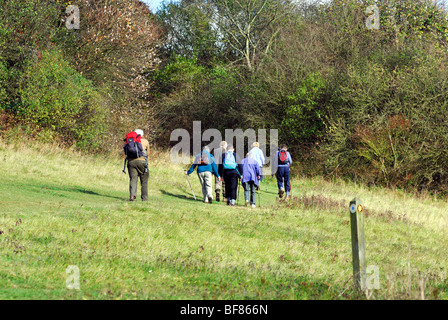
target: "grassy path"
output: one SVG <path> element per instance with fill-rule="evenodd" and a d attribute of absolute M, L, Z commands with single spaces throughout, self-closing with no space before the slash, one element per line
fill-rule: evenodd
<path fill-rule="evenodd" d="M 262 186 L 261 208 L 228 207 L 223 203 L 205 204 L 194 200 L 183 172 L 184 167 L 171 165 L 166 157 L 150 161 L 149 202 L 128 202 L 128 178 L 121 172 L 122 162 L 114 158 L 84 157 L 71 152 L 40 146 L 19 149 L 0 144 L 0 299 L 366 299 L 365 295 L 353 291 L 351 276 L 351 252 L 348 202 L 356 196 L 362 198 L 367 207 L 366 232 L 367 265 L 377 265 L 380 271 L 380 289 L 368 293 L 371 299 L 448 299 L 446 214 L 448 206 L 444 201 L 412 196 L 387 190 L 372 190 L 340 182 L 331 183 L 316 179 L 293 179 L 293 198 L 289 203 L 278 203 L 275 182 L 267 178 Z M 80 290 L 67 290 L 66 285 L 66 267 L 76 265 L 80 272 Z M 197 198 L 202 193 L 195 175 L 190 176 Z M 241 186 L 239 204 L 243 203 L 243 194 Z"/>

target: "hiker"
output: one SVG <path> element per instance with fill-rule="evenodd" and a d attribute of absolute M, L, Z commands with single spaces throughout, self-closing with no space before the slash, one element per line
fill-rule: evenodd
<path fill-rule="evenodd" d="M 137 142 L 141 142 L 143 154 L 137 158 L 133 159 L 128 158 L 127 163 L 128 172 L 130 179 L 129 189 L 130 193 L 130 201 L 134 201 L 136 198 L 138 185 L 138 181 L 140 178 L 141 188 L 141 201 L 148 201 L 148 184 L 149 172 L 147 166 L 147 157 L 149 154 L 149 141 L 143 137 L 143 130 L 137 129 L 133 132 L 137 133 L 135 137 Z"/>
<path fill-rule="evenodd" d="M 253 157 L 253 153 L 248 153 L 245 159 L 243 159 L 242 164 L 243 169 L 242 172 L 242 184 L 244 189 L 245 203 L 246 207 L 248 207 L 250 201 L 251 208 L 255 208 L 255 189 L 259 186 L 260 176 L 260 169 L 259 164 Z"/>
<path fill-rule="evenodd" d="M 223 201 L 226 202 L 227 201 L 226 197 L 225 188 L 225 182 L 221 179 L 217 178 L 217 176 L 215 176 L 215 185 L 216 201 L 220 202 L 220 194 L 222 189 L 222 191 Z M 216 164 L 221 164 L 222 154 L 226 152 L 227 145 L 227 141 L 222 141 L 220 145 L 220 148 L 215 149 L 214 152 L 215 158 L 218 163 Z"/>
<path fill-rule="evenodd" d="M 277 183 L 279 191 L 279 198 L 281 199 L 286 191 L 286 195 L 285 200 L 289 198 L 290 196 L 291 185 L 290 184 L 290 166 L 292 163 L 292 159 L 290 153 L 286 150 L 288 149 L 285 143 L 277 152 L 274 161 L 274 168 L 276 168 L 276 173 Z M 285 188 L 282 187 L 285 186 Z"/>
<path fill-rule="evenodd" d="M 222 160 L 220 165 L 219 163 L 219 171 L 224 179 L 225 183 L 225 192 L 227 199 L 227 205 L 234 206 L 237 195 L 238 181 L 241 177 L 242 167 L 241 160 L 238 154 L 235 153 L 233 145 L 228 145 L 227 152 L 222 154 Z"/>
<path fill-rule="evenodd" d="M 197 172 L 202 188 L 203 198 L 203 202 L 206 203 L 212 204 L 213 200 L 212 179 L 212 174 L 214 174 L 218 179 L 222 179 L 218 173 L 218 169 L 213 156 L 210 152 L 210 150 L 206 145 L 200 154 L 196 155 L 195 159 L 189 170 L 184 172 L 187 176 L 192 173 L 197 166 Z"/>
<path fill-rule="evenodd" d="M 263 166 L 265 163 L 265 158 L 263 152 L 259 147 L 259 143 L 258 142 L 254 142 L 252 145 L 252 149 L 249 152 L 252 156 L 254 160 L 258 163 L 260 170 L 259 169 L 260 183 L 263 177 L 262 172 Z M 258 190 L 258 185 L 257 188 Z"/>

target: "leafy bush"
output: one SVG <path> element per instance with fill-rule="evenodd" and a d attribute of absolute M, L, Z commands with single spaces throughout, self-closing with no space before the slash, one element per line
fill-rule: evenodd
<path fill-rule="evenodd" d="M 56 50 L 50 50 L 42 52 L 42 60 L 36 59 L 28 60 L 20 88 L 21 104 L 18 110 L 19 115 L 25 124 L 35 125 L 38 130 L 45 130 L 49 139 L 54 137 L 47 131 L 55 133 L 64 138 L 66 143 L 75 144 L 82 149 L 92 148 L 101 149 L 101 135 L 104 129 L 105 112 L 101 95 L 96 91 L 91 82 L 87 80 L 73 69 L 64 59 L 60 51 Z"/>
<path fill-rule="evenodd" d="M 286 129 L 282 132 L 283 136 L 287 138 L 290 144 L 296 144 L 304 141 L 315 140 L 321 137 L 325 119 L 324 109 L 319 108 L 320 96 L 323 92 L 325 85 L 321 76 L 315 72 L 306 77 L 295 93 L 287 96 L 287 101 L 289 105 L 286 110 L 286 114 L 281 127 Z"/>

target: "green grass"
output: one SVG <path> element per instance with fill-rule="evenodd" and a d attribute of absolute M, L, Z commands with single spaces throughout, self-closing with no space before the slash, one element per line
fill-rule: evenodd
<path fill-rule="evenodd" d="M 184 166 L 171 165 L 167 153 L 150 161 L 149 202 L 128 202 L 128 177 L 122 173 L 122 160 L 112 157 L 84 157 L 74 152 L 47 146 L 17 147 L 0 144 L 0 299 L 367 299 L 448 299 L 447 262 L 447 204 L 444 200 L 412 195 L 385 189 L 371 189 L 340 181 L 328 182 L 319 178 L 309 179 L 297 177 L 292 181 L 294 198 L 286 203 L 278 203 L 275 181 L 268 177 L 262 185 L 261 208 L 228 207 L 223 203 L 205 204 L 200 201 L 201 188 L 195 174 L 189 176 L 198 201 L 194 200 L 183 172 Z M 352 286 L 351 242 L 348 205 L 355 196 L 364 201 L 368 214 L 365 221 L 367 264 L 379 267 L 380 289 L 359 293 Z M 80 271 L 80 290 L 66 289 L 66 267 L 76 265 Z M 243 192 L 241 187 L 239 204 L 243 204 Z"/>

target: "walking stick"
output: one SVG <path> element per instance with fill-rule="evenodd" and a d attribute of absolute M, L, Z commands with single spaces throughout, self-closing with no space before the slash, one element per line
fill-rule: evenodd
<path fill-rule="evenodd" d="M 261 181 L 259 181 L 258 192 L 259 207 L 261 207 L 260 196 L 260 195 L 261 189 L 260 191 L 261 187 Z"/>
<path fill-rule="evenodd" d="M 196 198 L 193 190 L 190 182 L 188 177 L 188 173 L 186 176 L 187 178 L 187 182 L 188 180 L 189 185 L 194 197 L 194 198 L 196 202 Z"/>
<path fill-rule="evenodd" d="M 240 180 L 238 177 L 238 181 L 237 196 L 237 206 L 239 203 L 239 196 L 240 184 Z"/>

